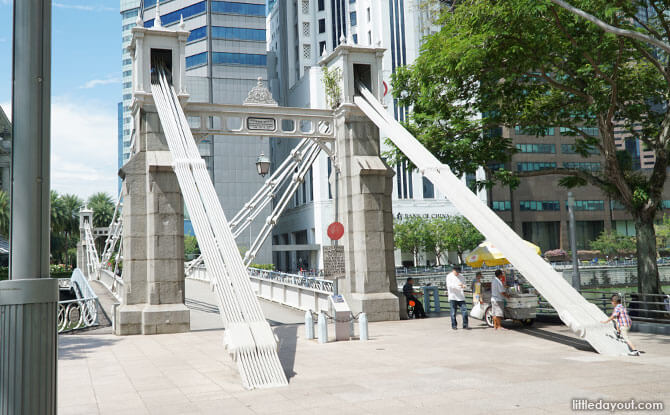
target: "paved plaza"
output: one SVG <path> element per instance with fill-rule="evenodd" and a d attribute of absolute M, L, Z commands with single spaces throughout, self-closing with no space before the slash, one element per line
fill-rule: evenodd
<path fill-rule="evenodd" d="M 280 340 L 280 357 L 289 379 L 288 387 L 248 391 L 242 388 L 238 370 L 223 347 L 223 330 L 215 328 L 180 334 L 117 337 L 109 334 L 64 335 L 59 337 L 58 402 L 60 414 L 294 414 L 507 414 L 570 413 L 572 398 L 617 400 L 663 401 L 670 406 L 670 337 L 633 333 L 632 339 L 644 353 L 641 357 L 607 358 L 597 354 L 585 343 L 573 337 L 565 327 L 555 324 L 541 324 L 529 330 L 509 323 L 511 330 L 498 332 L 476 323 L 471 331 L 451 330 L 448 316 L 422 320 L 370 323 L 371 341 L 355 341 L 321 344 L 305 339 L 303 326 L 299 324 L 281 324 L 273 327 Z M 334 337 L 332 324 L 329 334 Z"/>

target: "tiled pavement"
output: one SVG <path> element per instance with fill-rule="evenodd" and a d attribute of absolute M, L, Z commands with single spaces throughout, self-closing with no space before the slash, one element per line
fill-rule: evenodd
<path fill-rule="evenodd" d="M 59 411 L 60 415 L 77 414 L 319 414 L 508 414 L 570 413 L 571 398 L 622 400 L 662 400 L 670 407 L 670 337 L 632 333 L 632 340 L 646 353 L 639 357 L 606 358 L 586 349 L 562 326 L 546 325 L 527 330 L 510 324 L 513 330 L 498 332 L 477 325 L 470 331 L 451 331 L 448 318 L 431 318 L 424 320 L 370 323 L 371 340 L 320 344 L 305 339 L 302 325 L 281 325 L 274 328 L 281 340 L 280 355 L 290 383 L 287 387 L 249 391 L 243 389 L 236 367 L 222 347 L 222 330 L 206 330 L 174 335 L 116 337 L 108 334 L 61 336 L 59 347 Z"/>

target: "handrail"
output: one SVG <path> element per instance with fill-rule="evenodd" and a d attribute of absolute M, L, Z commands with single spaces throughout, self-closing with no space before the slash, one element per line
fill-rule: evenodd
<path fill-rule="evenodd" d="M 61 333 L 77 329 L 95 326 L 99 324 L 97 308 L 98 304 L 98 298 L 80 269 L 76 268 L 73 272 L 70 281 L 69 287 L 74 292 L 77 297 L 76 299 L 59 301 L 58 306 L 57 322 L 58 332 Z"/>

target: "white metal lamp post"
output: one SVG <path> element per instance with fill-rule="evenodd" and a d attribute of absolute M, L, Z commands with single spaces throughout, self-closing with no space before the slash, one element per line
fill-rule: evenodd
<path fill-rule="evenodd" d="M 577 251 L 575 231 L 575 226 L 574 207 L 575 201 L 572 192 L 568 192 L 568 198 L 567 202 L 569 217 L 570 245 L 571 246 L 573 269 L 572 276 L 572 285 L 578 292 L 580 289 L 580 277 L 579 273 Z"/>
<path fill-rule="evenodd" d="M 261 152 L 260 156 L 257 158 L 256 165 L 258 174 L 264 177 L 269 171 L 271 163 L 270 159 Z"/>

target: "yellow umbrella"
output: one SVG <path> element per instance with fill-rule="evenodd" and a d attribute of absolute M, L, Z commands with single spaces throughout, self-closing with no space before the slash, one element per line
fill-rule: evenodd
<path fill-rule="evenodd" d="M 485 264 L 487 266 L 495 266 L 509 264 L 509 261 L 505 258 L 504 254 L 489 241 L 485 241 L 467 255 L 465 261 L 467 265 L 477 268 Z M 541 252 L 539 247 L 527 241 L 524 241 L 536 251 L 539 256 Z"/>

